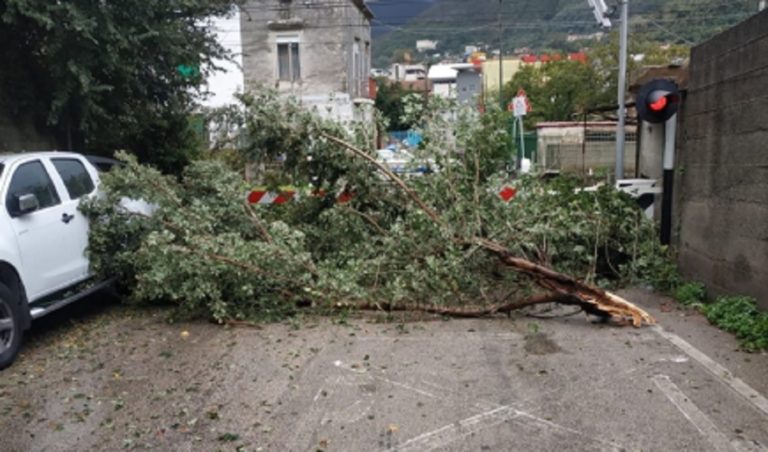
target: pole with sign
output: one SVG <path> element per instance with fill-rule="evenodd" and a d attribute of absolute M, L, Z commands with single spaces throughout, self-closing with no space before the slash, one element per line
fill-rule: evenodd
<path fill-rule="evenodd" d="M 520 140 L 520 144 L 516 161 L 516 169 L 520 170 L 522 166 L 522 161 L 525 155 L 524 128 L 523 120 L 527 113 L 531 111 L 531 105 L 524 90 L 521 88 L 513 99 L 510 108 L 515 119 L 513 130 L 513 137 L 515 131 L 519 129 Z"/>

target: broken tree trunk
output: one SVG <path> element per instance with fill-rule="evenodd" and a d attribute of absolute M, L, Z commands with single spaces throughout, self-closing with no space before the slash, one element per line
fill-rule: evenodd
<path fill-rule="evenodd" d="M 655 319 L 644 310 L 615 294 L 577 280 L 569 276 L 522 258 L 516 257 L 507 247 L 482 237 L 457 238 L 461 242 L 476 245 L 496 255 L 503 264 L 514 271 L 527 275 L 540 287 L 559 296 L 546 300 L 567 304 L 578 305 L 587 313 L 614 319 L 622 323 L 631 322 L 636 328 L 646 324 L 655 324 Z M 410 199 L 439 226 L 445 226 L 444 220 L 433 210 L 399 177 L 386 166 L 367 153 L 347 142 L 329 134 L 323 134 L 324 138 L 343 147 L 356 156 L 366 160 L 374 165 L 408 195 Z M 418 308 L 427 312 L 440 313 L 441 309 L 446 314 L 460 315 L 463 311 L 469 315 L 469 311 L 431 307 Z M 512 303 L 506 308 L 517 309 L 532 305 L 523 303 Z M 478 311 L 469 316 L 475 317 L 484 312 L 486 316 L 499 311 Z"/>
<path fill-rule="evenodd" d="M 410 304 L 400 304 L 396 305 L 385 303 L 372 303 L 356 304 L 355 308 L 363 310 L 373 311 L 394 312 L 398 311 L 419 312 L 457 318 L 476 318 L 489 316 L 499 314 L 509 314 L 513 311 L 540 304 L 553 303 L 557 303 L 573 305 L 578 305 L 579 301 L 571 296 L 555 294 L 544 294 L 513 302 L 482 307 L 473 306 L 457 307 L 449 307 L 428 305 Z"/>

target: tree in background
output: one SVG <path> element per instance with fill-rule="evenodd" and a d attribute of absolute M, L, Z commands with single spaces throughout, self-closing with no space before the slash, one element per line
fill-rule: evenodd
<path fill-rule="evenodd" d="M 524 88 L 534 109 L 526 117 L 526 125 L 531 126 L 542 121 L 565 121 L 577 119 L 584 112 L 594 107 L 616 105 L 618 57 L 618 40 L 614 33 L 608 40 L 588 51 L 588 63 L 563 60 L 546 63 L 539 66 L 526 65 L 505 85 L 504 92 L 505 99 L 512 99 L 520 88 Z M 628 72 L 631 74 L 642 66 L 664 65 L 687 60 L 690 49 L 683 45 L 669 45 L 637 39 L 633 39 L 630 46 L 630 54 L 636 57 L 629 59 Z"/>
<path fill-rule="evenodd" d="M 628 72 L 630 76 L 643 66 L 667 65 L 687 61 L 690 54 L 690 47 L 682 44 L 668 44 L 639 38 L 638 36 L 634 36 L 629 42 Z M 618 90 L 618 69 L 619 39 L 618 32 L 614 32 L 604 41 L 588 51 L 589 63 L 594 68 L 597 78 L 597 86 L 611 94 L 610 101 L 602 105 L 616 105 L 616 94 Z"/>
<path fill-rule="evenodd" d="M 539 66 L 527 65 L 517 72 L 511 81 L 506 84 L 504 93 L 506 100 L 514 97 L 520 88 L 524 89 L 532 105 L 532 110 L 526 117 L 526 123 L 530 126 L 542 121 L 565 121 L 574 119 L 574 115 L 587 109 L 606 102 L 607 92 L 601 87 L 598 75 L 592 66 L 583 62 L 562 60 L 548 63 Z"/>
<path fill-rule="evenodd" d="M 375 101 L 375 106 L 381 113 L 388 123 L 388 130 L 395 131 L 404 131 L 409 129 L 413 126 L 413 122 L 406 116 L 404 98 L 409 95 L 414 94 L 414 92 L 403 87 L 398 83 L 392 83 L 387 80 L 382 78 L 377 80 L 378 86 L 377 95 Z"/>
<path fill-rule="evenodd" d="M 31 0 L 1 0 L 0 5 L 0 58 L 5 62 L 0 69 L 0 102 L 9 113 L 30 112 L 55 131 L 62 146 L 91 153 L 111 154 L 115 149 L 126 149 L 167 171 L 177 171 L 199 148 L 198 136 L 189 124 L 195 95 L 203 77 L 214 68 L 211 61 L 226 54 L 205 22 L 210 16 L 224 15 L 231 11 L 232 0 L 131 0 L 111 1 L 77 0 L 50 2 Z"/>

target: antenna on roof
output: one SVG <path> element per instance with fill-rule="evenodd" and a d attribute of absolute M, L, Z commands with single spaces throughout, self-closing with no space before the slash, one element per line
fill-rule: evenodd
<path fill-rule="evenodd" d="M 589 4 L 593 9 L 594 14 L 595 18 L 599 25 L 605 28 L 611 28 L 612 24 L 610 20 L 607 16 L 609 15 L 609 10 L 604 0 L 587 0 Z"/>

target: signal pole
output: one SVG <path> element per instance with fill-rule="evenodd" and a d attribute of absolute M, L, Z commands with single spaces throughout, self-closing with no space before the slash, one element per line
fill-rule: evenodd
<path fill-rule="evenodd" d="M 619 58 L 618 97 L 618 123 L 616 137 L 616 155 L 615 178 L 619 179 L 623 178 L 624 171 L 625 141 L 626 105 L 626 99 L 625 95 L 626 89 L 627 56 L 628 38 L 629 0 L 619 0 L 621 7 L 620 51 Z"/>
<path fill-rule="evenodd" d="M 499 0 L 498 22 L 499 34 L 499 102 L 502 112 L 505 108 L 505 104 L 503 94 L 503 36 L 502 13 L 502 0 Z"/>

